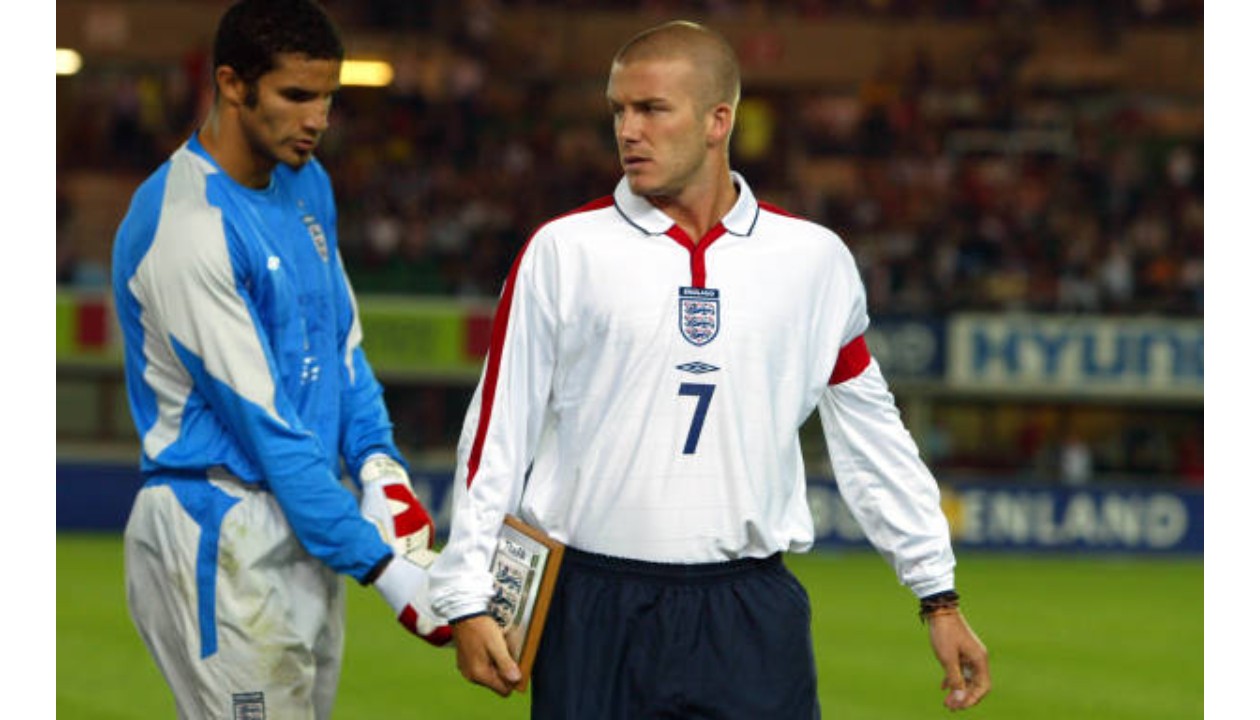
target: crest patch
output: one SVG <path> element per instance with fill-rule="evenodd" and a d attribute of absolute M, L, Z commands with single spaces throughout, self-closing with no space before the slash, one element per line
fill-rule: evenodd
<path fill-rule="evenodd" d="M 232 694 L 233 712 L 232 720 L 266 720 L 266 715 L 264 693 L 260 692 L 248 692 L 246 693 L 236 693 Z"/>
<path fill-rule="evenodd" d="M 697 346 L 705 345 L 715 338 L 720 328 L 720 302 L 718 290 L 709 288 L 681 287 L 679 291 L 679 329 L 685 339 L 690 343 Z"/>
<path fill-rule="evenodd" d="M 326 238 L 321 226 L 316 220 L 315 216 L 310 214 L 302 215 L 302 220 L 306 227 L 315 247 L 321 258 L 324 262 L 328 262 L 328 250 Z"/>

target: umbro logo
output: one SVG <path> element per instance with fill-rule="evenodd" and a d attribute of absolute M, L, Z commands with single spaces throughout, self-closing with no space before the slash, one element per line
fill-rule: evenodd
<path fill-rule="evenodd" d="M 698 361 L 693 361 L 676 366 L 677 369 L 694 374 L 702 374 L 719 370 L 721 368 Z"/>

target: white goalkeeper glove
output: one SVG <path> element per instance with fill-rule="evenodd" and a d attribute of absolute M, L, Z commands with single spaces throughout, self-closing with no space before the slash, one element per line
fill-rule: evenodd
<path fill-rule="evenodd" d="M 384 568 L 373 584 L 393 610 L 399 622 L 412 633 L 434 646 L 441 647 L 449 644 L 452 637 L 451 627 L 436 615 L 429 606 L 429 570 L 396 554 Z"/>
<path fill-rule="evenodd" d="M 414 494 L 407 471 L 388 455 L 377 454 L 367 458 L 360 471 L 362 493 L 360 508 L 362 515 L 376 526 L 382 538 L 401 556 L 423 567 L 428 567 L 437 556 L 431 549 L 434 541 L 435 529 L 430 515 Z"/>
<path fill-rule="evenodd" d="M 395 556 L 382 571 L 373 584 L 391 607 L 400 623 L 414 634 L 436 646 L 448 645 L 451 637 L 450 627 L 433 613 L 428 602 L 428 567 L 438 556 L 431 548 L 434 541 L 435 529 L 430 515 L 414 494 L 406 471 L 398 462 L 383 454 L 370 456 L 359 471 L 362 490 L 360 509 L 363 516 L 374 524 L 384 541 L 394 549 Z"/>

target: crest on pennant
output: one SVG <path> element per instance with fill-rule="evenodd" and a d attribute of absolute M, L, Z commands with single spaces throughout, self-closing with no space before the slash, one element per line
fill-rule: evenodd
<path fill-rule="evenodd" d="M 720 328 L 720 303 L 718 290 L 708 288 L 680 287 L 679 292 L 679 328 L 684 338 L 690 343 L 697 346 L 705 345 L 715 338 Z"/>
<path fill-rule="evenodd" d="M 321 226 L 316 220 L 314 215 L 307 214 L 302 216 L 302 220 L 305 225 L 317 251 L 324 262 L 328 262 L 328 250 L 326 238 Z"/>

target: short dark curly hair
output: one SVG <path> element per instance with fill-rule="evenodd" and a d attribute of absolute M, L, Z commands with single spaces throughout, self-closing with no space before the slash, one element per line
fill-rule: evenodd
<path fill-rule="evenodd" d="M 229 66 L 252 88 L 260 77 L 276 67 L 276 55 L 286 53 L 301 53 L 313 59 L 343 60 L 345 51 L 337 28 L 321 6 L 311 0 L 241 0 L 230 7 L 221 18 L 215 36 L 213 50 L 213 67 Z"/>

